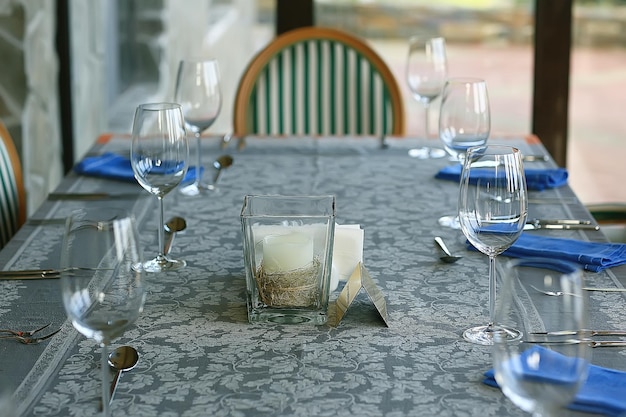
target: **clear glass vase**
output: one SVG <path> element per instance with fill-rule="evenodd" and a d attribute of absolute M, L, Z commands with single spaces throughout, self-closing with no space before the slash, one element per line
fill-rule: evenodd
<path fill-rule="evenodd" d="M 241 215 L 244 261 L 246 274 L 248 318 L 250 322 L 305 323 L 320 325 L 327 322 L 335 220 L 335 196 L 258 196 L 250 195 L 245 197 Z"/>

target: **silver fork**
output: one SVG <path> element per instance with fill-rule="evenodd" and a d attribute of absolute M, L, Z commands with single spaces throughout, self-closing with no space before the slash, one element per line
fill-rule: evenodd
<path fill-rule="evenodd" d="M 587 287 L 583 287 L 583 290 L 589 291 L 606 292 L 626 292 L 626 288 L 607 288 Z M 539 292 L 549 296 L 562 296 L 566 294 L 570 295 L 574 295 L 574 294 L 562 292 L 563 291 L 557 291 L 543 290 L 538 288 L 533 285 L 529 286 L 538 292 Z"/>
<path fill-rule="evenodd" d="M 0 329 L 0 332 L 8 334 L 0 336 L 0 339 L 9 339 L 16 340 L 21 343 L 26 344 L 37 344 L 50 338 L 56 334 L 62 329 L 57 329 L 57 330 L 47 335 L 43 336 L 34 336 L 38 333 L 44 329 L 50 326 L 50 323 L 36 329 L 29 331 L 19 331 L 8 329 Z"/>

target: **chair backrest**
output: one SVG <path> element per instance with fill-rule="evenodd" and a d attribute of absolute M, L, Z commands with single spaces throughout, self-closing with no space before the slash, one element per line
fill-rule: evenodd
<path fill-rule="evenodd" d="M 0 234 L 0 248 L 4 246 L 24 223 L 26 218 L 26 196 L 23 181 L 23 177 L 22 168 L 16 148 L 12 139 L 4 124 L 0 120 Z"/>
<path fill-rule="evenodd" d="M 240 82 L 235 100 L 234 117 L 234 132 L 238 137 L 248 134 L 271 135 L 404 135 L 404 107 L 401 93 L 395 78 L 380 56 L 364 42 L 344 32 L 330 28 L 306 27 L 287 32 L 277 37 L 251 60 Z"/>

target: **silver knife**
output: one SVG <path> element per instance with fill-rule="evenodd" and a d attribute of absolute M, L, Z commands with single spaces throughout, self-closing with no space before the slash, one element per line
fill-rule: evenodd
<path fill-rule="evenodd" d="M 589 346 L 593 348 L 606 347 L 626 347 L 626 340 L 618 340 L 596 341 L 592 341 L 588 340 L 590 341 L 585 341 Z M 523 342 L 530 343 L 535 343 L 548 345 L 553 344 L 578 344 L 584 341 L 575 339 L 574 339 L 568 340 L 526 340 Z"/>
<path fill-rule="evenodd" d="M 557 336 L 570 335 L 583 334 L 586 336 L 626 336 L 626 331 L 620 330 L 592 330 L 570 331 L 566 330 L 562 331 L 536 332 L 530 333 L 531 335 L 550 336 Z"/>
<path fill-rule="evenodd" d="M 26 223 L 29 225 L 33 226 L 54 225 L 63 225 L 67 222 L 66 218 L 30 218 L 32 219 L 27 219 Z"/>
<path fill-rule="evenodd" d="M 48 195 L 48 199 L 53 201 L 64 200 L 96 200 L 115 199 L 136 198 L 141 194 L 139 192 L 135 193 L 113 193 L 115 194 L 107 193 L 76 193 L 68 192 L 70 193 L 60 192 L 53 192 Z"/>
<path fill-rule="evenodd" d="M 536 198 L 529 198 L 528 201 L 529 204 L 559 204 L 557 205 L 566 204 L 574 204 L 578 203 L 578 199 L 569 197 L 564 197 L 560 198 L 556 197 L 551 197 L 543 198 L 540 197 Z"/>
<path fill-rule="evenodd" d="M 596 287 L 583 287 L 583 290 L 589 291 L 606 292 L 626 292 L 626 288 L 614 288 L 606 287 L 608 288 Z"/>
<path fill-rule="evenodd" d="M 537 230 L 541 229 L 556 230 L 599 230 L 600 228 L 598 225 L 582 223 L 551 223 L 543 222 L 536 220 L 529 220 L 524 227 L 524 230 Z"/>
<path fill-rule="evenodd" d="M 52 269 L 35 269 L 31 270 L 6 270 L 0 271 L 0 280 L 10 280 L 43 279 L 58 279 L 60 276 L 60 271 Z"/>
<path fill-rule="evenodd" d="M 0 270 L 0 280 L 7 279 L 14 279 L 18 280 L 25 279 L 34 279 L 59 278 L 62 272 L 74 273 L 77 271 L 108 271 L 115 270 L 111 268 L 75 267 L 70 267 L 62 269 L 41 269 L 19 270 Z"/>
<path fill-rule="evenodd" d="M 566 219 L 532 219 L 528 221 L 533 223 L 546 224 L 557 224 L 578 225 L 588 225 L 593 224 L 591 220 Z"/>
<path fill-rule="evenodd" d="M 537 162 L 535 161 L 545 162 L 549 161 L 549 156 L 547 155 L 523 155 L 523 161 L 526 162 Z"/>

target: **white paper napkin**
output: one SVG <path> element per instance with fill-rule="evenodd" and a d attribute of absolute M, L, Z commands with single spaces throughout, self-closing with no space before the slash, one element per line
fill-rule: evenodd
<path fill-rule="evenodd" d="M 356 267 L 363 259 L 363 251 L 364 231 L 358 224 L 354 225 L 343 225 L 335 224 L 332 270 L 330 287 L 330 291 L 337 289 L 339 281 L 347 281 Z"/>

